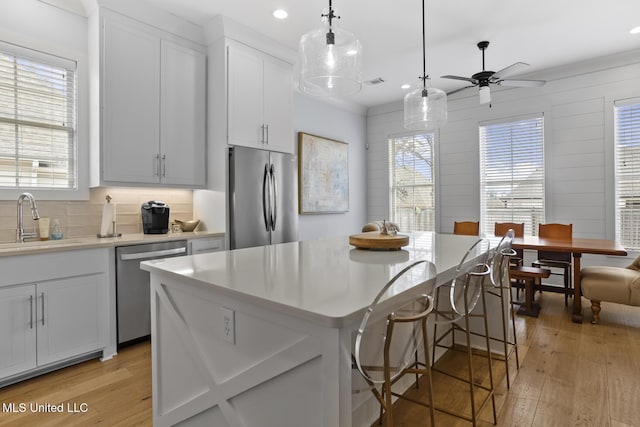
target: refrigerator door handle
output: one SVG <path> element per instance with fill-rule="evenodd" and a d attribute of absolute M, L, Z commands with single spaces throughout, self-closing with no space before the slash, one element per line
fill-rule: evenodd
<path fill-rule="evenodd" d="M 270 168 L 270 174 L 272 190 L 273 200 L 272 208 L 271 223 L 271 230 L 275 232 L 277 221 L 277 185 L 276 172 L 273 163 Z"/>
<path fill-rule="evenodd" d="M 265 224 L 266 232 L 270 231 L 271 200 L 271 195 L 270 186 L 268 182 L 269 176 L 268 164 L 265 164 L 263 179 L 262 198 L 263 215 Z"/>

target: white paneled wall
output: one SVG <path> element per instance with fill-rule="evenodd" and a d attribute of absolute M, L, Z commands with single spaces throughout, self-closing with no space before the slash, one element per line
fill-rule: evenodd
<path fill-rule="evenodd" d="M 614 239 L 613 101 L 640 96 L 640 51 L 612 57 L 610 64 L 605 61 L 598 61 L 596 72 L 581 68 L 556 70 L 544 76 L 548 83 L 540 88 L 492 90 L 492 107 L 478 104 L 477 91 L 470 89 L 454 99 L 449 98 L 449 121 L 439 132 L 436 156 L 436 186 L 437 190 L 436 229 L 441 232 L 452 232 L 454 220 L 480 220 L 479 183 L 479 145 L 478 126 L 480 122 L 540 113 L 544 114 L 545 138 L 546 222 L 573 223 L 575 237 Z M 387 161 L 387 140 L 390 135 L 404 132 L 402 106 L 400 102 L 370 109 L 368 113 L 368 217 L 373 218 L 385 218 L 389 216 Z M 603 262 L 624 265 L 628 260 L 607 261 L 613 258 L 585 256 L 584 263 Z"/>

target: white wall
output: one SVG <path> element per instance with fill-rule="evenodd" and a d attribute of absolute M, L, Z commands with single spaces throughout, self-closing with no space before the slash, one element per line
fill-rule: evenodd
<path fill-rule="evenodd" d="M 547 84 L 540 88 L 497 90 L 492 93 L 492 107 L 478 105 L 477 93 L 472 89 L 449 101 L 449 121 L 439 132 L 436 155 L 436 225 L 437 231 L 452 232 L 454 220 L 480 220 L 479 185 L 479 153 L 478 128 L 479 122 L 536 113 L 544 113 L 545 139 L 546 222 L 572 223 L 575 237 L 614 239 L 613 127 L 613 101 L 640 96 L 640 51 L 610 57 L 575 69 L 554 70 L 546 73 Z M 404 132 L 402 104 L 396 103 L 371 109 L 368 113 L 367 135 L 369 144 L 368 157 L 368 208 L 370 217 L 384 217 L 389 215 L 387 164 L 387 139 L 389 134 Z M 583 265 L 595 262 L 627 263 L 627 260 L 608 261 L 600 257 L 585 257 Z"/>
<path fill-rule="evenodd" d="M 317 135 L 349 143 L 349 212 L 341 214 L 312 214 L 299 215 L 299 240 L 306 240 L 332 236 L 342 236 L 359 232 L 366 221 L 366 198 L 367 180 L 365 143 L 366 139 L 366 119 L 365 115 L 345 109 L 296 93 L 294 97 L 294 132 L 303 132 Z"/>

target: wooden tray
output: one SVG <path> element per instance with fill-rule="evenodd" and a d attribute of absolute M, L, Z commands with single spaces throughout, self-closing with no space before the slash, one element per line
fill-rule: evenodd
<path fill-rule="evenodd" d="M 378 231 L 373 231 L 364 233 L 351 235 L 349 237 L 349 243 L 359 249 L 386 250 L 399 250 L 404 246 L 409 245 L 409 236 L 399 234 L 395 236 L 383 235 Z"/>

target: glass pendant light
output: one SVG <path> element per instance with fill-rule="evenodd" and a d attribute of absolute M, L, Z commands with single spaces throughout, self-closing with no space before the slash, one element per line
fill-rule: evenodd
<path fill-rule="evenodd" d="M 420 78 L 424 86 L 405 95 L 404 100 L 404 124 L 406 129 L 417 130 L 428 130 L 443 126 L 447 120 L 447 96 L 445 92 L 437 88 L 427 87 L 427 82 L 430 78 L 426 73 L 426 47 L 425 24 L 425 0 L 422 0 L 422 21 L 423 43 L 423 73 Z"/>
<path fill-rule="evenodd" d="M 354 34 L 337 26 L 337 21 L 340 17 L 334 14 L 331 0 L 329 0 L 329 8 L 327 13 L 322 14 L 324 24 L 322 28 L 303 34 L 299 44 L 299 89 L 305 93 L 317 96 L 341 96 L 357 93 L 362 88 L 362 46 Z"/>

